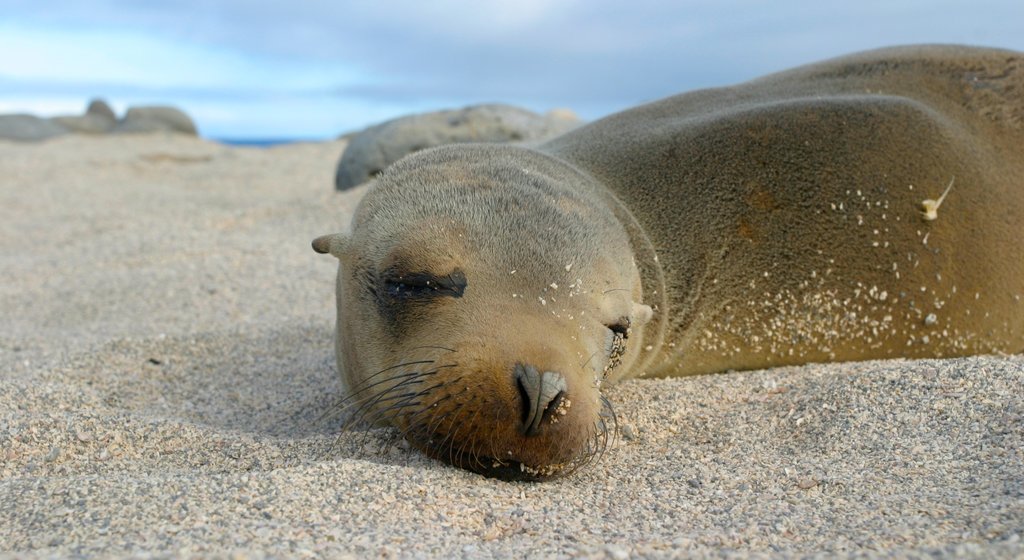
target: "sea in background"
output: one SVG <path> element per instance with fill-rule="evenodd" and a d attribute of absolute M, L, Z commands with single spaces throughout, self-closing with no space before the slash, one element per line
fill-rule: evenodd
<path fill-rule="evenodd" d="M 329 140 L 324 138 L 283 138 L 261 139 L 239 138 L 209 138 L 212 140 L 224 144 L 233 146 L 254 147 L 270 147 L 280 145 L 298 143 L 317 142 L 321 142 Z"/>

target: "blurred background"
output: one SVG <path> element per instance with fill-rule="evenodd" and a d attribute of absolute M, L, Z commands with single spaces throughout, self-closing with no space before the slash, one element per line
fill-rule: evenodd
<path fill-rule="evenodd" d="M 202 136 L 223 140 L 326 139 L 402 114 L 488 102 L 509 103 L 540 112 L 565 106 L 588 120 L 646 101 L 691 89 L 734 83 L 804 63 L 864 49 L 905 43 L 964 43 L 1024 50 L 1024 0 L 883 0 L 797 2 L 748 0 L 394 0 L 291 0 L 271 3 L 242 0 L 0 0 L 0 113 L 26 112 L 42 116 L 82 113 L 91 97 L 105 98 L 119 114 L 129 105 L 171 104 L 193 116 Z"/>

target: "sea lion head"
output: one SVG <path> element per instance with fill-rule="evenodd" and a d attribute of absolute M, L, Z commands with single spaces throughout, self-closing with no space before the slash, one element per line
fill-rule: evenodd
<path fill-rule="evenodd" d="M 612 407 L 601 393 L 602 382 L 620 377 L 634 365 L 652 309 L 642 303 L 640 279 L 626 231 L 602 198 L 595 181 L 564 162 L 525 148 L 491 145 L 454 145 L 418 152 L 389 167 L 367 193 L 354 214 L 351 234 L 332 234 L 313 241 L 314 250 L 338 256 L 336 346 L 339 370 L 361 415 L 366 420 L 395 426 L 412 444 L 432 456 L 470 470 L 505 479 L 542 479 L 571 472 L 601 452 L 614 431 Z"/>

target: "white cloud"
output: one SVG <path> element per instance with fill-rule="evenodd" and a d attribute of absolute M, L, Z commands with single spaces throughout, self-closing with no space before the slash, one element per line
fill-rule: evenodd
<path fill-rule="evenodd" d="M 255 3 L 250 0 L 46 0 L 4 0 L 0 37 L 0 110 L 31 106 L 44 113 L 63 112 L 95 95 L 104 95 L 114 103 L 172 103 L 194 114 L 204 132 L 213 135 L 272 134 L 276 129 L 322 135 L 331 126 L 338 132 L 406 111 L 501 100 L 539 110 L 566 105 L 589 117 L 689 89 L 737 82 L 791 66 L 858 50 L 918 42 L 972 43 L 1024 50 L 1024 2 L 1017 0 L 865 0 L 857 2 L 773 2 L 761 0 L 294 0 Z"/>
<path fill-rule="evenodd" d="M 54 84 L 123 84 L 138 88 L 167 88 L 209 90 L 257 91 L 326 89 L 341 82 L 356 81 L 360 76 L 352 68 L 320 61 L 255 54 L 222 46 L 205 45 L 127 29 L 87 29 L 15 26 L 9 23 L 0 26 L 0 51 L 6 54 L 0 58 L 0 76 L 11 80 L 30 81 Z"/>
<path fill-rule="evenodd" d="M 419 0 L 401 0 L 386 2 L 368 0 L 350 4 L 348 8 L 353 18 L 385 28 L 403 28 L 449 39 L 457 38 L 474 42 L 495 42 L 522 39 L 524 34 L 530 34 L 539 27 L 556 26 L 571 23 L 573 14 L 579 6 L 587 4 L 580 0 L 437 0 L 426 2 Z"/>
<path fill-rule="evenodd" d="M 41 116 L 49 116 L 79 114 L 83 113 L 87 103 L 80 97 L 62 96 L 8 96 L 0 97 L 0 114 L 17 113 L 26 113 Z"/>

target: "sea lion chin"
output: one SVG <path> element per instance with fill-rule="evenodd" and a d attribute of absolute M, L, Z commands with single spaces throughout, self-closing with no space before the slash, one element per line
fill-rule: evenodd
<path fill-rule="evenodd" d="M 607 117 L 534 148 L 462 144 L 410 154 L 383 171 L 354 213 L 351 233 L 317 237 L 313 248 L 338 257 L 336 357 L 358 419 L 395 427 L 414 447 L 457 466 L 504 479 L 538 480 L 571 473 L 601 453 L 614 433 L 614 411 L 600 391 L 605 384 L 629 377 L 697 374 L 828 361 L 959 356 L 1024 351 L 1024 247 L 1019 238 L 1024 212 L 1024 97 L 1024 56 L 1008 51 L 937 46 L 885 49 L 824 62 L 732 87 L 680 95 Z"/>

